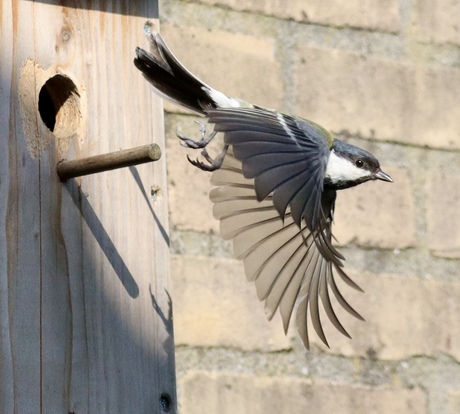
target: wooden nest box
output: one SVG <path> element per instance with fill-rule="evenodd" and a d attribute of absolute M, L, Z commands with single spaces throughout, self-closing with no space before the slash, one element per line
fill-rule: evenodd
<path fill-rule="evenodd" d="M 0 277 L 0 413 L 136 413 L 175 413 L 176 409 L 172 307 L 169 292 L 169 250 L 166 181 L 164 157 L 159 158 L 158 148 L 164 148 L 162 102 L 153 95 L 133 62 L 135 46 L 148 47 L 143 24 L 158 24 L 157 1 L 43 1 L 0 2 Z M 114 157 L 126 168 L 74 178 L 75 163 L 100 163 L 102 154 Z M 144 164 L 119 159 L 133 156 L 132 151 L 144 151 L 144 156 L 158 161 Z M 57 165 L 63 158 L 69 162 L 63 182 L 58 178 Z"/>

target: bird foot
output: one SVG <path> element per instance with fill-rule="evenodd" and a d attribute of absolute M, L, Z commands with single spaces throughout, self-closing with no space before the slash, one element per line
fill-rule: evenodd
<path fill-rule="evenodd" d="M 198 168 L 202 170 L 211 172 L 216 170 L 221 167 L 226 154 L 228 149 L 228 144 L 224 148 L 218 156 L 213 159 L 208 153 L 205 147 L 202 151 L 201 154 L 205 159 L 208 163 L 207 164 L 197 159 L 193 161 L 188 155 L 187 157 L 188 161 L 193 165 Z"/>
<path fill-rule="evenodd" d="M 218 132 L 214 131 L 206 136 L 206 126 L 203 122 L 199 121 L 194 121 L 199 125 L 199 129 L 201 138 L 200 140 L 195 140 L 185 136 L 178 131 L 176 133 L 177 137 L 181 140 L 180 144 L 186 148 L 197 149 L 205 148 L 209 143 L 213 139 Z"/>
<path fill-rule="evenodd" d="M 203 149 L 201 154 L 207 162 L 207 163 L 197 160 L 192 160 L 188 155 L 187 158 L 190 163 L 196 167 L 204 171 L 214 171 L 220 168 L 228 149 L 228 145 L 226 145 L 220 154 L 214 159 L 208 154 L 206 147 L 218 132 L 214 131 L 210 134 L 206 134 L 206 125 L 200 121 L 194 121 L 199 125 L 199 129 L 201 138 L 200 140 L 195 140 L 185 136 L 179 132 L 175 133 L 180 140 L 180 144 L 184 147 L 194 149 Z"/>

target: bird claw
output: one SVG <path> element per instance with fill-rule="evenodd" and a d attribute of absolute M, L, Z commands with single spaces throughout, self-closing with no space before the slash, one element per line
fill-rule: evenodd
<path fill-rule="evenodd" d="M 188 155 L 187 157 L 188 161 L 193 165 L 198 168 L 204 171 L 213 172 L 221 167 L 226 154 L 228 149 L 228 145 L 225 146 L 221 153 L 217 157 L 213 159 L 208 153 L 206 149 L 202 150 L 201 154 L 209 164 L 207 164 L 197 159 L 193 161 Z"/>
<path fill-rule="evenodd" d="M 214 159 L 207 153 L 206 147 L 215 136 L 217 134 L 216 130 L 206 136 L 206 126 L 202 121 L 194 121 L 199 125 L 199 129 L 201 138 L 200 140 L 195 140 L 185 136 L 178 131 L 175 133 L 180 140 L 180 145 L 187 148 L 194 149 L 202 149 L 201 154 L 207 162 L 207 163 L 197 160 L 192 160 L 188 155 L 187 158 L 190 163 L 201 170 L 211 172 L 220 168 L 228 149 L 228 145 L 226 145 L 220 154 Z"/>
<path fill-rule="evenodd" d="M 185 136 L 178 131 L 176 133 L 177 137 L 181 140 L 181 146 L 193 149 L 198 149 L 205 148 L 209 143 L 213 139 L 218 132 L 214 131 L 206 136 L 206 125 L 202 122 L 197 120 L 196 122 L 199 126 L 200 135 L 201 139 L 199 140 L 195 140 Z"/>

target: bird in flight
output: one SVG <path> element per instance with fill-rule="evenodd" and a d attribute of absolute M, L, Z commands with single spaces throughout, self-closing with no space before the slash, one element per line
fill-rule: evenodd
<path fill-rule="evenodd" d="M 214 215 L 220 222 L 221 237 L 232 241 L 235 256 L 243 261 L 247 279 L 254 282 L 259 300 L 264 301 L 266 313 L 270 320 L 279 309 L 285 333 L 295 310 L 296 327 L 306 348 L 310 348 L 307 316 L 309 312 L 313 327 L 320 339 L 328 346 L 320 315 L 320 302 L 331 323 L 345 336 L 350 337 L 337 316 L 331 301 L 332 294 L 343 308 L 358 319 L 364 320 L 349 304 L 340 292 L 336 281 L 338 277 L 355 289 L 362 290 L 347 275 L 343 269 L 344 258 L 333 245 L 331 228 L 337 191 L 355 186 L 370 180 L 392 181 L 391 177 L 380 169 L 379 161 L 367 151 L 339 140 L 321 126 L 309 120 L 253 105 L 241 99 L 229 97 L 204 83 L 185 68 L 173 54 L 159 33 L 149 33 L 150 52 L 137 48 L 134 63 L 159 95 L 206 118 L 215 128 L 207 135 L 205 125 L 200 123 L 201 140 L 194 140 L 178 134 L 184 146 L 201 150 L 206 162 L 188 159 L 192 164 L 203 170 L 212 171 L 211 182 L 215 187 L 210 193 Z M 215 159 L 211 158 L 205 148 L 217 133 L 224 133 L 224 149 Z"/>

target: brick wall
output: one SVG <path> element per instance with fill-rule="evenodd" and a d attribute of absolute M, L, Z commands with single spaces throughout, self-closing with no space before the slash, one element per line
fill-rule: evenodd
<path fill-rule="evenodd" d="M 345 315 L 339 314 L 354 340 L 343 337 L 326 323 L 325 330 L 332 348 L 326 348 L 315 337 L 310 353 L 303 348 L 294 328 L 285 337 L 279 318 L 267 323 L 262 304 L 257 301 L 254 287 L 245 280 L 242 264 L 233 258 L 230 244 L 221 240 L 208 196 L 210 176 L 189 165 L 174 133 L 179 126 L 186 135 L 197 136 L 196 118 L 167 103 L 166 116 L 174 312 L 180 414 L 209 413 L 401 413 L 460 413 L 460 1 L 445 0 L 290 0 L 208 0 L 194 1 L 164 0 L 159 3 L 163 35 L 175 54 L 198 76 L 224 93 L 314 120 L 348 141 L 374 153 L 395 183 L 369 183 L 338 194 L 335 232 L 347 261 L 347 270 L 367 293 L 363 294 L 347 289 L 346 296 L 367 321 L 363 323 Z"/>

